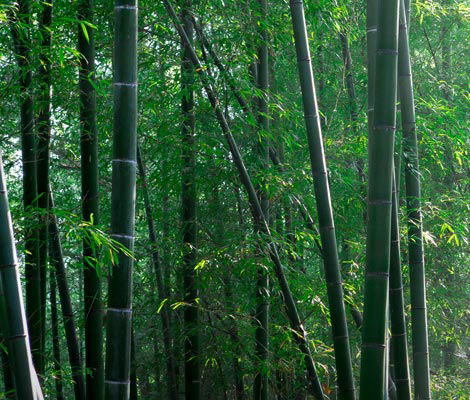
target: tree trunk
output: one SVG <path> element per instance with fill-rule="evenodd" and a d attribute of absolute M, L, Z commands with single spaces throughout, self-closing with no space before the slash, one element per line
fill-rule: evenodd
<path fill-rule="evenodd" d="M 95 80 L 95 66 L 94 29 L 88 24 L 93 24 L 93 0 L 81 0 L 78 13 L 78 50 L 81 56 L 79 70 L 80 112 L 80 122 L 81 134 L 80 138 L 81 152 L 81 182 L 82 214 L 83 220 L 93 225 L 100 225 L 98 170 L 98 149 L 96 111 L 96 94 L 93 84 Z M 83 243 L 83 271 L 85 330 L 85 366 L 88 372 L 86 376 L 86 391 L 88 400 L 102 400 L 104 396 L 103 334 L 103 308 L 101 292 L 100 268 L 98 263 L 99 251 L 95 243 L 91 243 L 90 238 L 84 238 Z"/>
<path fill-rule="evenodd" d="M 339 393 L 340 399 L 355 399 L 355 392 L 349 343 L 349 339 L 338 255 L 333 217 L 324 151 L 311 62 L 303 6 L 301 2 L 291 1 L 290 5 L 297 59 L 304 111 L 304 115 L 309 148 L 311 169 L 314 180 L 314 185 L 323 255 L 324 267 L 327 284 L 327 289 L 333 336 Z"/>
<path fill-rule="evenodd" d="M 195 130 L 194 107 L 194 70 L 189 57 L 188 45 L 183 40 L 182 45 L 183 51 L 181 68 L 182 118 L 182 159 L 183 163 L 182 170 L 182 224 L 184 275 L 184 301 L 188 304 L 184 310 L 185 350 L 185 400 L 199 400 L 201 395 L 201 381 L 199 345 L 200 340 L 199 327 L 199 313 L 196 300 L 199 296 L 197 286 L 195 268 L 197 260 L 196 196 L 195 167 Z M 191 45 L 193 38 L 193 29 L 191 17 L 192 11 L 192 0 L 184 0 L 182 11 L 181 20 Z"/>
<path fill-rule="evenodd" d="M 20 107 L 23 180 L 23 201 L 25 209 L 31 212 L 30 208 L 37 207 L 37 172 L 36 149 L 36 138 L 34 132 L 34 111 L 32 85 L 32 71 L 30 55 L 32 47 L 29 30 L 31 26 L 30 17 L 30 2 L 26 0 L 20 0 L 18 4 L 17 14 L 10 19 L 11 30 L 19 69 L 19 84 L 21 92 Z M 40 374 L 42 372 L 43 358 L 41 351 L 42 346 L 41 295 L 39 248 L 39 235 L 35 218 L 26 218 L 25 237 L 25 266 L 26 288 L 26 312 L 28 324 L 30 331 L 30 341 L 34 364 Z"/>
<path fill-rule="evenodd" d="M 386 355 L 386 328 L 388 316 L 388 300 L 391 226 L 393 164 L 396 111 L 398 41 L 398 1 L 386 1 L 380 0 L 378 5 L 377 22 L 377 41 L 375 78 L 373 88 L 374 107 L 369 124 L 373 121 L 373 127 L 369 132 L 369 180 L 367 242 L 364 300 L 364 320 L 362 339 L 361 374 L 360 399 L 383 398 L 385 391 L 385 386 L 389 367 L 385 365 Z"/>
<path fill-rule="evenodd" d="M 50 28 L 52 20 L 52 1 L 42 3 L 42 9 L 40 19 L 39 30 L 41 34 L 40 66 L 38 71 L 39 91 L 37 98 L 38 109 L 37 126 L 38 133 L 37 154 L 37 177 L 38 199 L 38 206 L 41 211 L 41 216 L 39 228 L 39 258 L 41 305 L 41 353 L 45 354 L 46 311 L 47 293 L 47 265 L 48 243 L 48 202 L 49 198 L 48 194 L 49 182 L 49 147 L 51 131 L 51 58 L 51 32 Z M 42 355 L 42 364 L 39 370 L 43 374 L 45 361 Z"/>
<path fill-rule="evenodd" d="M 32 360 L 25 313 L 23 303 L 13 230 L 10 213 L 2 160 L 0 156 L 0 284 L 0 310 L 1 314 L 0 321 L 2 325 L 1 330 L 4 336 L 9 341 L 10 357 L 16 388 L 16 393 L 20 400 L 39 400 L 43 398 Z"/>
<path fill-rule="evenodd" d="M 415 398 L 421 400 L 430 399 L 430 386 L 429 363 L 427 317 L 426 304 L 425 273 L 422 231 L 420 180 L 415 112 L 408 38 L 406 27 L 403 20 L 399 44 L 399 58 L 398 62 L 401 121 L 403 132 L 403 151 L 405 163 L 405 180 L 408 226 L 408 241 L 410 280 L 412 332 L 414 386 Z"/>
<path fill-rule="evenodd" d="M 60 341 L 58 325 L 58 314 L 57 310 L 56 289 L 56 285 L 55 272 L 50 268 L 50 274 L 49 278 L 50 284 L 50 299 L 51 317 L 52 333 L 53 355 L 53 360 L 54 370 L 53 374 L 55 382 L 56 396 L 56 400 L 64 400 L 63 387 L 61 358 L 60 347 Z"/>
<path fill-rule="evenodd" d="M 114 39 L 114 60 L 113 64 L 114 82 L 113 131 L 113 155 L 111 217 L 111 237 L 132 253 L 134 248 L 135 201 L 136 183 L 137 111 L 137 0 L 115 0 L 114 15 L 115 20 Z M 133 258 L 123 252 L 119 251 L 109 279 L 107 318 L 106 362 L 105 377 L 105 399 L 110 400 L 128 400 L 129 392 L 132 315 L 132 288 Z"/>
<path fill-rule="evenodd" d="M 268 361 L 269 339 L 269 275 L 263 263 L 264 259 L 262 239 L 260 237 L 255 251 L 258 265 L 257 270 L 255 324 L 256 328 L 255 335 L 255 376 L 253 388 L 254 400 L 269 400 L 269 376 Z M 259 20 L 257 22 L 258 42 L 259 40 L 257 63 L 256 86 L 260 93 L 256 100 L 257 121 L 258 127 L 256 149 L 258 160 L 258 172 L 260 176 L 267 169 L 268 159 L 268 141 L 267 136 L 269 127 L 268 112 L 269 69 L 268 60 L 268 33 L 266 28 L 267 10 L 268 5 L 267 0 L 259 0 L 256 4 L 256 9 Z M 265 218 L 269 221 L 269 201 L 266 189 L 266 182 L 261 178 L 256 188 L 261 208 Z M 258 236 L 263 234 L 262 221 L 255 219 L 255 231 Z"/>

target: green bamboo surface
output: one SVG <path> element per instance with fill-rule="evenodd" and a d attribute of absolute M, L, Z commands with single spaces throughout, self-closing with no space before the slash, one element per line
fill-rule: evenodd
<path fill-rule="evenodd" d="M 78 50 L 81 55 L 79 69 L 80 115 L 81 182 L 82 212 L 83 220 L 98 225 L 100 221 L 98 170 L 98 147 L 96 113 L 96 93 L 93 84 L 95 77 L 95 62 L 94 29 L 88 24 L 93 24 L 94 0 L 81 0 L 79 4 L 77 33 L 78 37 Z M 84 294 L 85 338 L 85 366 L 89 372 L 86 376 L 86 395 L 88 400 L 100 400 L 104 398 L 103 330 L 103 308 L 101 290 L 101 283 L 98 264 L 96 260 L 99 251 L 86 237 L 83 242 Z"/>
<path fill-rule="evenodd" d="M 405 169 L 405 182 L 408 225 L 408 242 L 410 281 L 413 362 L 414 388 L 415 398 L 421 400 L 431 399 L 430 384 L 429 359 L 425 272 L 422 229 L 420 177 L 418 149 L 412 76 L 406 19 L 406 12 L 405 3 L 401 7 L 403 16 L 400 22 L 399 52 L 398 63 L 398 85 L 400 96 L 401 122 L 403 133 L 403 150 Z"/>
<path fill-rule="evenodd" d="M 1 156 L 0 157 L 0 272 L 0 300 L 3 309 L 1 321 L 2 325 L 1 329 L 4 336 L 8 341 L 9 356 L 14 376 L 17 398 L 23 400 L 33 400 L 42 399 L 42 395 L 32 361 L 24 306 L 23 302 L 13 230 L 8 200 L 6 184 Z"/>
<path fill-rule="evenodd" d="M 338 387 L 338 394 L 341 399 L 355 399 L 355 390 L 351 359 L 346 315 L 343 297 L 343 291 L 337 247 L 334 223 L 321 130 L 312 68 L 303 5 L 302 1 L 291 1 L 290 5 L 299 72 L 299 76 L 302 93 L 306 130 L 308 141 L 312 174 L 314 179 L 314 185 L 324 264 L 334 345 Z"/>
<path fill-rule="evenodd" d="M 268 364 L 269 346 L 269 274 L 262 262 L 264 258 L 262 238 L 258 238 L 258 244 L 255 250 L 257 259 L 259 263 L 257 270 L 256 292 L 255 335 L 255 351 L 256 367 L 253 388 L 254 400 L 269 400 L 269 368 Z M 256 86 L 260 93 L 254 100 L 256 104 L 254 108 L 256 111 L 258 135 L 255 147 L 258 169 L 260 173 L 268 168 L 268 143 L 269 117 L 268 100 L 269 80 L 268 33 L 266 27 L 266 20 L 268 12 L 268 0 L 259 0 L 252 5 L 257 17 L 257 29 L 258 37 Z M 265 180 L 261 179 L 256 185 L 256 189 L 264 217 L 269 221 L 269 200 Z M 263 230 L 262 221 L 256 220 L 255 225 L 256 235 L 261 235 Z"/>
<path fill-rule="evenodd" d="M 114 57 L 113 61 L 114 83 L 112 192 L 111 207 L 111 237 L 133 253 L 134 244 L 135 201 L 136 181 L 136 153 L 137 137 L 136 133 L 137 111 L 137 0 L 116 0 L 114 4 Z M 128 400 L 130 387 L 130 347 L 132 318 L 132 282 L 133 258 L 120 250 L 111 268 L 108 293 L 105 383 L 105 398 L 109 400 Z"/>
<path fill-rule="evenodd" d="M 199 328 L 199 312 L 196 301 L 199 296 L 197 285 L 196 274 L 194 269 L 197 263 L 196 189 L 195 170 L 196 166 L 195 155 L 195 137 L 194 84 L 195 72 L 190 59 L 188 45 L 182 41 L 181 83 L 182 103 L 181 101 L 182 119 L 182 211 L 183 260 L 184 264 L 184 301 L 190 305 L 184 308 L 185 348 L 185 400 L 199 400 L 201 396 L 200 338 Z M 181 22 L 192 46 L 194 32 L 191 15 L 192 11 L 192 0 L 184 0 L 181 16 Z"/>
<path fill-rule="evenodd" d="M 50 57 L 52 37 L 51 29 L 52 15 L 52 1 L 42 3 L 42 7 L 40 15 L 39 30 L 41 35 L 40 56 L 40 64 L 38 72 L 39 87 L 39 91 L 36 96 L 38 109 L 38 115 L 36 120 L 37 132 L 37 176 L 38 206 L 41 210 L 41 216 L 39 228 L 39 259 L 41 302 L 41 366 L 37 369 L 40 374 L 44 374 L 45 352 L 46 329 L 47 280 L 48 231 L 48 204 L 49 166 L 49 147 L 51 132 L 51 61 Z"/>
<path fill-rule="evenodd" d="M 21 142 L 23 178 L 23 201 L 25 209 L 37 207 L 37 185 L 36 136 L 34 132 L 34 110 L 32 86 L 32 75 L 30 55 L 31 51 L 31 42 L 29 30 L 31 26 L 30 17 L 30 2 L 26 0 L 20 0 L 18 4 L 17 15 L 13 16 L 10 21 L 12 35 L 19 68 L 19 85 L 21 89 L 20 106 Z M 25 267 L 26 289 L 26 312 L 30 335 L 31 348 L 33 355 L 33 360 L 36 367 L 41 367 L 43 360 L 41 352 L 42 345 L 41 298 L 41 292 L 39 263 L 39 235 L 36 218 L 27 218 L 25 229 Z"/>
<path fill-rule="evenodd" d="M 360 386 L 360 399 L 384 399 L 386 376 L 386 326 L 388 301 L 391 225 L 393 160 L 396 117 L 397 69 L 398 47 L 398 1 L 386 1 L 382 0 L 378 2 L 377 15 L 377 32 L 374 87 L 373 101 L 374 107 L 369 107 L 369 124 L 373 123 L 373 128 L 369 128 L 369 148 L 368 213 L 364 304 L 364 322 L 362 332 L 362 344 Z M 368 32 L 374 29 L 369 17 Z"/>
<path fill-rule="evenodd" d="M 395 382 L 398 398 L 401 400 L 411 399 L 411 392 L 406 329 L 403 292 L 402 276 L 402 272 L 400 256 L 400 236 L 398 218 L 398 206 L 397 185 L 394 179 L 393 183 L 392 204 L 391 241 L 389 291 L 391 326 L 391 346 L 394 366 Z"/>
<path fill-rule="evenodd" d="M 57 300 L 56 296 L 57 288 L 55 276 L 55 271 L 49 267 L 50 300 L 51 329 L 52 337 L 52 341 L 53 367 L 55 380 L 56 400 L 64 400 L 63 385 L 63 376 L 61 360 L 60 342 L 58 317 Z"/>

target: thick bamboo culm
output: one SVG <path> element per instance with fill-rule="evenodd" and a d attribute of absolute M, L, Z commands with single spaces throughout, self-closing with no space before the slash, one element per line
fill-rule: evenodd
<path fill-rule="evenodd" d="M 113 62 L 114 84 L 113 133 L 112 197 L 111 202 L 111 237 L 133 253 L 134 239 L 136 178 L 137 112 L 137 0 L 116 0 L 114 4 L 114 58 Z M 106 361 L 105 374 L 105 398 L 109 400 L 127 400 L 130 392 L 130 372 L 132 312 L 132 284 L 133 258 L 122 251 L 118 252 L 116 264 L 113 268 L 109 281 L 107 317 Z"/>

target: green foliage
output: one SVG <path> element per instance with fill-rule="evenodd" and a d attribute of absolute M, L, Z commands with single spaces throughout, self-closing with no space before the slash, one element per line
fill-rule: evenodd
<path fill-rule="evenodd" d="M 434 398 L 464 398 L 468 390 L 470 314 L 468 304 L 469 281 L 470 161 L 468 40 L 470 33 L 468 5 L 463 1 L 421 1 L 412 2 L 410 41 L 419 149 L 425 248 L 432 392 Z M 139 100 L 138 135 L 147 168 L 147 178 L 163 274 L 168 293 L 158 301 L 151 255 L 155 247 L 148 242 L 147 224 L 139 180 L 137 193 L 134 286 L 133 296 L 138 385 L 141 398 L 165 398 L 166 383 L 160 312 L 167 307 L 172 321 L 172 338 L 178 365 L 182 372 L 183 349 L 182 313 L 187 306 L 182 288 L 181 175 L 181 130 L 180 41 L 160 2 L 139 1 Z M 251 385 L 255 369 L 253 337 L 254 286 L 259 265 L 271 272 L 268 258 L 254 259 L 257 240 L 252 228 L 251 212 L 215 117 L 199 81 L 194 81 L 196 133 L 195 143 L 198 239 L 197 275 L 202 329 L 203 398 L 223 398 L 224 389 L 234 398 L 234 360 L 240 361 L 246 390 Z M 317 222 L 297 73 L 288 4 L 272 0 L 265 25 L 270 35 L 270 141 L 281 159 L 283 170 L 272 166 L 258 174 L 253 129 L 256 120 L 243 113 L 218 69 L 210 60 L 204 68 L 212 72 L 212 81 L 255 184 L 264 180 L 270 200 L 273 240 L 279 245 L 288 281 L 313 344 L 320 380 L 333 390 L 336 384 L 322 259 L 316 243 L 320 235 L 307 228 L 297 207 L 289 206 L 289 194 L 295 194 Z M 352 0 L 331 2 L 321 0 L 305 3 L 312 61 L 315 75 L 338 243 L 348 243 L 349 252 L 339 247 L 348 302 L 362 310 L 365 255 L 367 193 L 357 167 L 367 176 L 367 63 L 365 29 L 365 3 Z M 83 32 L 95 27 L 97 114 L 99 142 L 100 226 L 81 220 L 78 66 L 81 55 L 76 51 L 77 2 L 54 1 L 52 61 L 52 102 L 51 179 L 73 303 L 79 330 L 83 331 L 81 240 L 88 237 L 96 254 L 89 261 L 97 260 L 104 283 L 122 247 L 109 237 L 110 216 L 112 125 L 112 2 L 95 2 L 95 20 L 79 25 Z M 19 254 L 20 271 L 24 271 L 24 223 L 38 212 L 22 208 L 18 70 L 6 16 L 12 2 L 0 6 L 0 139 Z M 258 16 L 250 14 L 243 3 L 212 1 L 195 4 L 194 14 L 224 65 L 232 71 L 237 87 L 250 104 L 259 93 L 253 86 L 248 67 L 253 61 Z M 290 397 L 304 393 L 306 385 L 301 356 L 292 337 L 277 285 L 270 288 L 271 307 L 269 364 L 272 395 L 288 391 Z M 357 107 L 357 135 L 353 135 L 339 32 L 348 34 Z M 361 337 L 348 314 L 351 350 L 356 383 L 358 379 Z M 31 58 L 33 72 L 39 68 L 40 35 L 33 24 Z M 53 397 L 51 346 L 48 338 L 45 395 Z M 406 246 L 402 246 L 405 304 L 409 305 L 408 256 Z M 404 178 L 401 182 L 400 220 L 402 245 L 407 235 L 404 198 Z M 68 359 L 63 361 L 66 396 L 72 397 Z M 450 344 L 455 344 L 452 366 L 443 364 Z M 40 2 L 33 2 L 32 19 L 37 22 Z M 234 328 L 240 343 L 232 342 Z M 61 324 L 61 346 L 65 346 Z M 231 289 L 231 302 L 225 289 Z"/>

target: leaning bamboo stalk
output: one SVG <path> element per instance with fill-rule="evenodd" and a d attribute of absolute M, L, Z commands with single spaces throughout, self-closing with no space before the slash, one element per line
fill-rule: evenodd
<path fill-rule="evenodd" d="M 232 92 L 244 113 L 249 117 L 254 118 L 252 111 L 245 99 L 236 86 L 235 81 L 230 71 L 225 67 L 210 43 L 205 36 L 201 27 L 196 22 L 193 16 L 193 20 L 198 38 L 203 45 L 202 54 L 204 62 L 208 64 L 208 59 L 205 53 L 204 48 L 208 51 L 216 66 L 227 81 Z M 322 245 L 318 239 L 319 233 L 314 224 L 314 221 L 307 208 L 298 196 L 293 194 L 288 194 L 289 200 L 291 204 L 295 205 L 305 222 L 306 227 L 315 234 L 314 241 L 318 250 L 319 254 L 323 257 Z M 270 159 L 275 166 L 279 168 L 280 172 L 284 173 L 285 171 L 284 167 L 272 146 L 268 146 Z M 210 72 L 210 66 L 206 66 L 209 77 L 213 75 Z"/>
<path fill-rule="evenodd" d="M 11 16 L 10 20 L 11 28 L 19 70 L 19 84 L 21 92 L 20 105 L 22 163 L 23 175 L 23 202 L 26 210 L 37 207 L 37 172 L 36 149 L 36 136 L 34 132 L 34 110 L 32 84 L 31 51 L 30 26 L 30 1 L 22 0 L 18 2 L 17 15 Z M 41 292 L 39 262 L 39 235 L 35 218 L 27 218 L 25 230 L 25 266 L 26 288 L 26 312 L 30 334 L 31 347 L 34 363 L 40 373 L 43 362 L 41 351 L 42 344 L 41 301 Z"/>
<path fill-rule="evenodd" d="M 228 145 L 235 165 L 239 173 L 241 181 L 247 192 L 254 217 L 262 221 L 263 231 L 266 238 L 266 250 L 272 260 L 275 272 L 277 278 L 284 298 L 284 302 L 291 327 L 294 333 L 294 337 L 305 359 L 309 381 L 309 389 L 317 399 L 323 399 L 323 392 L 316 371 L 311 353 L 306 331 L 302 324 L 284 272 L 284 268 L 281 263 L 276 246 L 272 239 L 269 228 L 265 219 L 253 185 L 238 148 L 224 115 L 220 107 L 219 101 L 206 76 L 203 68 L 192 46 L 187 46 L 190 50 L 190 57 L 200 78 Z M 162 0 L 171 18 L 174 25 L 182 39 L 186 43 L 190 43 L 183 28 L 179 23 L 177 16 L 172 6 L 168 0 Z"/>
<path fill-rule="evenodd" d="M 401 120 L 403 133 L 403 153 L 405 161 L 405 182 L 408 225 L 408 240 L 411 302 L 412 337 L 414 384 L 415 398 L 420 399 L 431 399 L 430 386 L 428 335 L 426 303 L 425 271 L 422 230 L 421 199 L 418 145 L 416 130 L 416 125 L 412 75 L 407 30 L 405 5 L 401 4 L 402 15 L 400 27 L 398 65 L 398 87 L 400 95 Z"/>
<path fill-rule="evenodd" d="M 304 113 L 310 156 L 311 169 L 314 180 L 314 185 L 323 254 L 325 272 L 335 354 L 339 395 L 341 399 L 355 399 L 355 392 L 346 315 L 343 297 L 343 292 L 333 216 L 321 130 L 314 83 L 306 25 L 302 1 L 290 0 L 290 6 L 299 73 L 299 77 L 302 94 Z"/>
<path fill-rule="evenodd" d="M 244 113 L 253 118 L 252 111 L 243 96 L 237 88 L 233 77 L 229 70 L 225 67 L 215 51 L 213 47 L 204 34 L 202 28 L 195 22 L 195 18 L 193 18 L 199 40 L 210 55 L 214 63 L 227 81 L 232 92 Z M 315 228 L 313 219 L 304 203 L 295 195 L 289 194 L 289 201 L 297 207 L 305 222 L 307 228 L 316 234 L 314 240 L 321 257 L 324 257 L 321 243 L 316 237 L 319 233 L 317 229 Z M 278 167 L 282 173 L 284 172 L 284 168 L 273 148 L 269 145 L 269 155 L 274 165 Z M 351 306 L 351 313 L 359 329 L 362 324 L 362 314 L 355 307 Z M 204 62 L 209 63 L 204 51 L 202 53 Z M 207 66 L 208 73 L 210 74 L 210 68 Z"/>
<path fill-rule="evenodd" d="M 398 206 L 397 183 L 394 178 L 393 184 L 392 199 L 391 243 L 390 264 L 390 274 L 389 295 L 390 307 L 391 329 L 391 346 L 394 364 L 395 377 L 394 381 L 396 386 L 397 395 L 400 400 L 411 399 L 411 391 L 408 361 L 407 340 L 404 306 L 402 276 L 400 256 L 400 236 L 398 220 Z"/>
<path fill-rule="evenodd" d="M 5 307 L 3 317 L 0 321 L 5 321 L 1 329 L 5 338 L 9 341 L 10 357 L 16 388 L 17 398 L 23 400 L 35 400 L 42 399 L 42 394 L 32 360 L 28 334 L 28 330 L 23 302 L 14 237 L 6 186 L 2 160 L 0 155 L 0 282 L 0 300 Z"/>
<path fill-rule="evenodd" d="M 114 56 L 113 63 L 114 95 L 113 118 L 113 154 L 111 216 L 111 237 L 133 253 L 134 243 L 136 169 L 137 123 L 137 23 L 138 9 L 136 0 L 115 0 L 114 15 L 115 26 L 114 33 Z M 109 280 L 107 319 L 106 359 L 105 374 L 105 398 L 109 400 L 127 400 L 130 388 L 130 364 L 132 316 L 132 287 L 133 257 L 119 250 L 116 265 L 113 266 Z"/>
<path fill-rule="evenodd" d="M 53 355 L 54 377 L 55 381 L 56 399 L 59 400 L 64 400 L 63 387 L 63 377 L 61 361 L 60 342 L 58 322 L 58 317 L 56 293 L 56 288 L 55 271 L 50 269 L 50 274 L 49 278 L 50 286 L 50 313 L 51 315 Z"/>
<path fill-rule="evenodd" d="M 67 279 L 61 244 L 56 217 L 52 215 L 54 208 L 54 203 L 51 191 L 49 190 L 49 203 L 51 214 L 48 227 L 50 236 L 49 247 L 49 252 L 51 263 L 51 267 L 55 269 L 55 273 L 58 291 L 61 305 L 63 321 L 66 335 L 67 346 L 72 373 L 74 391 L 76 400 L 83 400 L 86 398 L 85 391 L 85 387 L 80 349 L 77 336 L 71 300 Z"/>
<path fill-rule="evenodd" d="M 98 175 L 98 142 L 96 112 L 96 92 L 93 84 L 95 80 L 95 59 L 94 28 L 89 25 L 93 23 L 94 9 L 93 0 L 81 0 L 79 4 L 78 19 L 78 50 L 80 54 L 79 77 L 80 105 L 80 128 L 81 182 L 82 214 L 83 220 L 95 225 L 100 224 L 99 190 Z M 88 238 L 83 239 L 83 277 L 85 328 L 85 367 L 89 372 L 86 376 L 86 391 L 88 400 L 103 400 L 104 392 L 103 336 L 103 309 L 101 289 L 101 282 L 97 252 Z"/>

